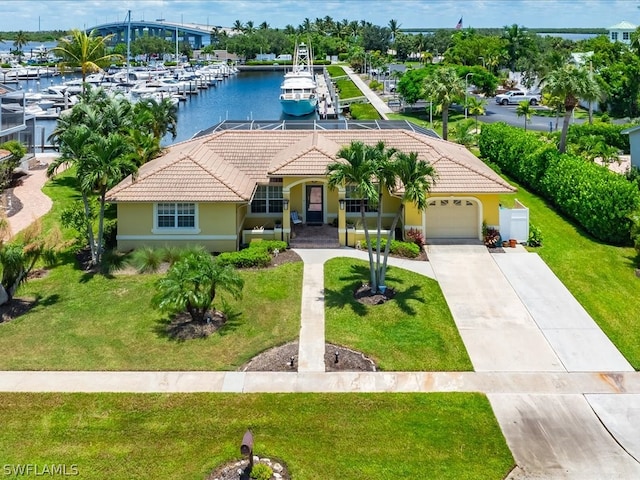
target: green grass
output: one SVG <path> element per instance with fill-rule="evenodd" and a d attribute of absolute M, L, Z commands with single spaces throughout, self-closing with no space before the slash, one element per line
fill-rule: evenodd
<path fill-rule="evenodd" d="M 201 480 L 219 464 L 238 457 L 242 436 L 248 427 L 254 431 L 256 455 L 283 459 L 296 480 L 339 479 L 395 480 L 401 478 L 430 478 L 442 480 L 496 480 L 504 478 L 513 465 L 513 460 L 486 397 L 479 394 L 252 394 L 39 394 L 1 393 L 0 398 L 0 455 L 3 465 L 35 464 L 41 467 L 52 464 L 75 465 L 80 479 L 132 480 L 153 478 Z"/>
<path fill-rule="evenodd" d="M 636 304 L 640 296 L 640 279 L 635 276 L 636 253 L 633 248 L 612 246 L 600 243 L 558 214 L 542 199 L 510 180 L 518 189 L 517 198 L 530 209 L 530 222 L 541 229 L 543 236 L 543 246 L 532 250 L 538 253 L 609 337 L 636 370 L 640 369 L 640 315 Z M 509 205 L 514 199 L 504 197 L 502 204 Z"/>
<path fill-rule="evenodd" d="M 389 267 L 386 284 L 398 292 L 394 299 L 382 305 L 365 306 L 353 299 L 353 292 L 369 278 L 368 262 L 342 258 L 329 260 L 325 266 L 325 303 L 326 337 L 328 342 L 349 347 L 362 352 L 374 360 L 382 370 L 405 371 L 455 371 L 472 370 L 472 366 L 437 281 L 401 269 Z"/>
<path fill-rule="evenodd" d="M 358 119 L 362 120 L 367 119 L 367 120 L 376 119 L 381 119 L 380 115 L 374 106 L 370 104 L 366 103 L 367 104 L 352 104 L 350 107 L 350 112 L 353 119 Z"/>
<path fill-rule="evenodd" d="M 246 282 L 242 300 L 228 299 L 233 311 L 240 313 L 239 317 L 230 319 L 221 330 L 208 338 L 180 342 L 168 338 L 163 330 L 168 317 L 149 306 L 157 275 L 120 275 L 110 278 L 99 275 L 91 276 L 77 269 L 71 260 L 66 264 L 56 266 L 46 278 L 30 281 L 18 295 L 39 298 L 39 304 L 26 314 L 0 327 L 0 370 L 220 370 L 235 369 L 263 350 L 298 338 L 301 297 L 302 266 L 301 262 L 285 264 L 272 269 L 240 271 Z"/>

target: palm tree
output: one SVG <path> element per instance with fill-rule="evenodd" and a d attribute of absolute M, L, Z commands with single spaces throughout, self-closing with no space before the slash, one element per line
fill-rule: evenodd
<path fill-rule="evenodd" d="M 23 31 L 21 30 L 19 31 L 18 31 L 14 40 L 13 45 L 19 51 L 21 51 L 23 46 L 25 46 L 29 41 L 28 35 Z"/>
<path fill-rule="evenodd" d="M 60 40 L 57 46 L 52 49 L 53 53 L 63 59 L 60 65 L 61 69 L 77 67 L 81 68 L 83 84 L 83 93 L 85 90 L 84 82 L 85 84 L 87 74 L 99 71 L 102 68 L 107 66 L 115 60 L 122 59 L 122 55 L 107 53 L 107 44 L 114 35 L 108 35 L 104 37 L 96 36 L 95 30 L 88 34 L 83 31 L 75 29 L 71 33 L 70 37 L 65 37 Z"/>
<path fill-rule="evenodd" d="M 337 156 L 339 160 L 327 166 L 328 184 L 330 188 L 353 186 L 356 194 L 360 200 L 360 212 L 365 234 L 365 239 L 367 244 L 370 268 L 370 285 L 371 289 L 376 289 L 376 271 L 374 263 L 372 246 L 366 221 L 366 208 L 369 203 L 375 204 L 378 199 L 378 190 L 375 185 L 378 167 L 374 159 L 374 152 L 370 146 L 358 141 L 353 141 L 350 145 L 339 150 Z"/>
<path fill-rule="evenodd" d="M 469 147 L 473 144 L 475 138 L 472 132 L 473 120 L 469 119 L 467 120 L 463 120 L 457 123 L 453 130 L 453 135 L 455 142 L 463 145 Z"/>
<path fill-rule="evenodd" d="M 134 114 L 136 117 L 136 126 L 147 128 L 153 135 L 156 139 L 161 140 L 167 133 L 171 133 L 173 140 L 177 135 L 177 108 L 168 98 L 164 98 L 159 102 L 152 98 L 148 98 L 137 102 L 134 107 Z"/>
<path fill-rule="evenodd" d="M 485 115 L 485 110 L 486 102 L 484 99 L 474 96 L 469 96 L 467 100 L 467 105 L 468 113 L 475 117 L 475 127 L 476 135 L 478 132 L 478 115 Z"/>
<path fill-rule="evenodd" d="M 419 158 L 417 152 L 411 152 L 407 154 L 403 152 L 397 152 L 390 166 L 396 182 L 393 186 L 394 189 L 399 186 L 400 205 L 393 219 L 388 235 L 384 253 L 384 262 L 379 274 L 379 279 L 380 285 L 384 285 L 386 276 L 387 264 L 391 241 L 391 236 L 395 229 L 401 217 L 406 204 L 410 203 L 414 204 L 418 211 L 423 211 L 427 205 L 428 194 L 435 183 L 437 179 L 437 174 L 433 166 L 425 161 Z"/>
<path fill-rule="evenodd" d="M 234 298 L 240 298 L 244 285 L 244 281 L 232 266 L 223 265 L 203 249 L 195 249 L 187 253 L 170 267 L 165 277 L 159 280 L 156 286 L 157 291 L 152 300 L 153 305 L 163 311 L 174 313 L 186 311 L 190 314 L 192 321 L 203 323 L 207 313 L 212 306 L 219 289 L 229 292 Z"/>
<path fill-rule="evenodd" d="M 442 113 L 442 123 L 443 139 L 447 140 L 448 136 L 448 110 L 450 105 L 464 97 L 465 91 L 464 83 L 457 74 L 455 69 L 450 67 L 442 67 L 435 70 L 432 75 L 425 79 L 425 94 L 426 98 L 434 102 Z"/>
<path fill-rule="evenodd" d="M 242 32 L 244 29 L 243 23 L 239 20 L 235 20 L 235 21 L 232 27 L 232 30 L 238 33 Z"/>
<path fill-rule="evenodd" d="M 77 176 L 82 194 L 87 195 L 94 194 L 98 196 L 99 205 L 98 220 L 98 230 L 95 248 L 92 245 L 92 262 L 93 266 L 101 264 L 103 249 L 103 242 L 104 218 L 106 203 L 106 192 L 128 175 L 133 173 L 137 170 L 137 166 L 132 160 L 131 145 L 124 136 L 118 133 L 114 133 L 107 136 L 94 136 L 90 145 L 86 156 L 77 165 Z"/>
<path fill-rule="evenodd" d="M 11 302 L 18 287 L 28 281 L 29 274 L 38 262 L 43 259 L 46 264 L 52 264 L 55 260 L 56 254 L 63 246 L 60 230 L 55 229 L 45 236 L 42 235 L 42 226 L 40 220 L 37 220 L 22 232 L 19 240 L 7 243 L 0 239 L 0 306 Z M 9 228 L 5 218 L 1 218 L 0 223 L 0 238 L 4 238 Z"/>
<path fill-rule="evenodd" d="M 391 19 L 388 24 L 388 27 L 391 32 L 392 36 L 391 43 L 395 42 L 395 40 L 400 30 L 400 25 L 397 20 L 393 19 Z"/>
<path fill-rule="evenodd" d="M 526 133 L 527 127 L 527 123 L 529 123 L 534 110 L 528 101 L 521 101 L 516 108 L 516 113 L 518 117 L 524 116 L 524 128 Z"/>
<path fill-rule="evenodd" d="M 580 99 L 591 101 L 596 100 L 600 95 L 600 87 L 589 70 L 582 67 L 576 67 L 572 65 L 566 65 L 549 73 L 544 82 L 543 91 L 563 99 L 565 111 L 561 136 L 558 149 L 563 154 L 566 150 L 566 140 L 568 128 L 573 111 L 578 105 Z"/>

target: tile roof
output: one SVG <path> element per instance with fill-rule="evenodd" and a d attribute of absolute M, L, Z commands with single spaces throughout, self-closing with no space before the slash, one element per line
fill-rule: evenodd
<path fill-rule="evenodd" d="M 432 193 L 508 193 L 516 190 L 463 146 L 406 130 L 225 130 L 177 144 L 169 148 L 166 154 L 141 167 L 135 180 L 130 176 L 108 192 L 108 201 L 122 202 L 190 201 L 197 202 L 245 202 L 251 200 L 256 184 L 268 182 L 270 176 L 325 176 L 327 165 L 335 161 L 338 150 L 355 139 L 372 145 L 382 141 L 388 146 L 406 152 L 416 152 L 420 158 L 435 166 L 438 177 Z"/>

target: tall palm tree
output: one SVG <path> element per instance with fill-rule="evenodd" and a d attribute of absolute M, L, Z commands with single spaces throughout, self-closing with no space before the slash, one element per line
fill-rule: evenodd
<path fill-rule="evenodd" d="M 544 82 L 543 91 L 563 99 L 565 111 L 561 136 L 558 149 L 563 154 L 566 150 L 566 141 L 568 128 L 573 111 L 578 105 L 580 99 L 591 101 L 598 99 L 601 94 L 600 88 L 592 73 L 587 69 L 583 67 L 576 67 L 572 65 L 567 65 L 550 72 L 547 76 Z"/>
<path fill-rule="evenodd" d="M 92 254 L 92 265 L 101 265 L 103 249 L 104 216 L 106 204 L 106 192 L 128 175 L 134 173 L 137 169 L 137 165 L 132 161 L 131 150 L 131 145 L 124 136 L 118 133 L 114 133 L 107 136 L 94 136 L 88 150 L 86 157 L 77 164 L 77 176 L 80 183 L 81 192 L 88 195 L 93 194 L 97 195 L 99 203 L 98 222 L 98 230 L 95 248 Z"/>
<path fill-rule="evenodd" d="M 88 34 L 80 30 L 76 29 L 72 31 L 70 36 L 60 39 L 58 45 L 52 49 L 53 53 L 63 59 L 60 65 L 61 69 L 80 67 L 81 69 L 83 85 L 83 93 L 85 90 L 85 83 L 87 74 L 99 71 L 114 61 L 123 58 L 119 54 L 108 53 L 107 44 L 114 35 L 108 35 L 104 37 L 96 36 L 95 29 Z"/>
<path fill-rule="evenodd" d="M 239 20 L 235 20 L 235 21 L 232 27 L 232 30 L 238 33 L 242 32 L 244 29 L 243 23 Z"/>
<path fill-rule="evenodd" d="M 400 30 L 400 26 L 401 26 L 396 19 L 391 19 L 388 24 L 388 27 L 391 32 L 392 36 L 391 40 L 392 44 L 396 41 L 395 40 Z"/>
<path fill-rule="evenodd" d="M 442 67 L 435 70 L 430 76 L 425 79 L 425 95 L 427 99 L 435 103 L 442 114 L 442 121 L 443 139 L 447 140 L 448 136 L 448 109 L 451 104 L 463 98 L 465 93 L 465 88 L 463 80 L 457 74 L 455 69 L 451 67 Z"/>
<path fill-rule="evenodd" d="M 380 285 L 384 285 L 386 274 L 388 257 L 390 249 L 391 237 L 402 215 L 406 204 L 411 203 L 421 212 L 426 208 L 428 195 L 437 179 L 437 173 L 432 165 L 419 158 L 417 152 L 396 152 L 390 166 L 390 170 L 395 180 L 393 187 L 396 195 L 400 197 L 400 204 L 392 222 L 388 235 L 384 253 L 384 261 L 379 273 L 379 279 Z"/>
<path fill-rule="evenodd" d="M 529 123 L 534 110 L 528 101 L 521 101 L 516 108 L 516 113 L 518 117 L 524 117 L 524 127 L 525 133 L 527 130 L 527 124 Z"/>
<path fill-rule="evenodd" d="M 486 114 L 485 113 L 486 100 L 472 95 L 468 97 L 467 102 L 467 108 L 470 115 L 474 116 L 475 120 L 475 127 L 476 135 L 478 132 L 478 116 Z"/>
<path fill-rule="evenodd" d="M 378 167 L 374 160 L 375 156 L 374 152 L 370 146 L 358 141 L 353 141 L 350 145 L 339 150 L 336 156 L 339 160 L 327 166 L 328 182 L 329 187 L 334 189 L 340 187 L 353 186 L 356 194 L 360 200 L 360 212 L 365 234 L 365 239 L 367 244 L 370 268 L 370 285 L 371 289 L 376 289 L 376 272 L 371 241 L 366 221 L 366 209 L 368 204 L 375 204 L 378 200 L 378 191 L 375 182 Z"/>
<path fill-rule="evenodd" d="M 21 31 L 18 31 L 15 38 L 14 39 L 13 45 L 17 50 L 21 51 L 23 46 L 24 46 L 29 42 L 29 38 L 28 36 L 24 31 L 20 30 Z"/>

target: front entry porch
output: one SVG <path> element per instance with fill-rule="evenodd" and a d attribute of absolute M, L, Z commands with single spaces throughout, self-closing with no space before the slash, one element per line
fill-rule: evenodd
<path fill-rule="evenodd" d="M 341 246 L 339 241 L 338 228 L 327 224 L 313 225 L 303 224 L 295 227 L 289 243 L 291 248 L 340 248 Z"/>

